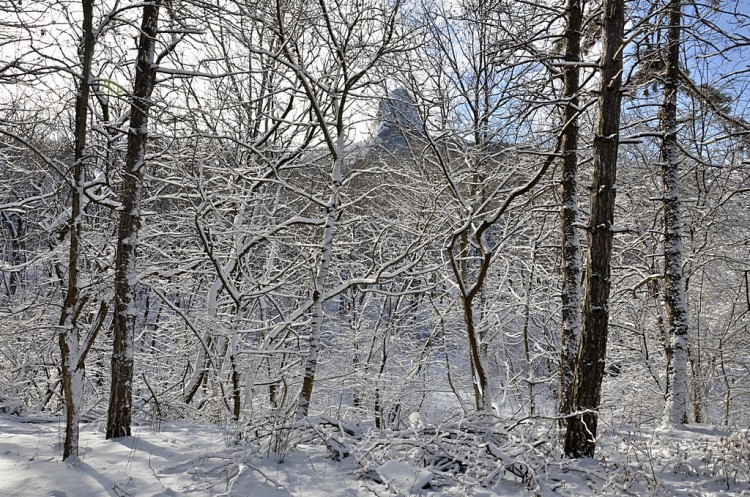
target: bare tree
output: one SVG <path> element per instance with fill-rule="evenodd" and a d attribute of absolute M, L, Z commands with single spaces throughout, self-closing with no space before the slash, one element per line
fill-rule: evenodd
<path fill-rule="evenodd" d="M 137 283 L 136 262 L 139 230 L 142 216 L 141 209 L 144 170 L 146 166 L 146 148 L 148 136 L 148 121 L 157 68 L 156 52 L 159 12 L 162 0 L 156 0 L 144 6 L 139 40 L 129 126 L 121 196 L 121 206 L 115 263 L 113 337 L 114 341 L 111 362 L 112 376 L 106 435 L 107 439 L 131 435 L 135 322 L 138 312 L 134 300 L 135 287 Z"/>
<path fill-rule="evenodd" d="M 394 49 L 396 21 L 401 3 L 397 2 L 387 7 L 376 2 L 350 6 L 334 5 L 321 0 L 316 6 L 309 6 L 305 12 L 286 12 L 278 1 L 275 10 L 275 32 L 280 50 L 279 59 L 295 76 L 308 102 L 313 126 L 317 129 L 331 162 L 327 183 L 329 191 L 327 199 L 315 200 L 325 213 L 319 246 L 320 254 L 316 256 L 310 305 L 311 321 L 304 354 L 302 384 L 296 407 L 296 416 L 301 417 L 307 415 L 314 388 L 324 317 L 323 303 L 327 298 L 329 271 L 332 261 L 334 239 L 338 222 L 342 214 L 341 191 L 345 178 L 344 167 L 347 153 L 348 125 L 347 113 L 355 93 L 367 88 L 373 67 Z M 314 36 L 313 42 L 321 46 L 323 67 L 317 68 L 321 61 L 313 62 L 301 46 L 305 36 Z M 299 14 L 295 23 L 289 23 L 288 14 Z M 346 21 L 349 15 L 354 15 L 355 22 Z M 369 39 L 369 44 L 360 42 Z"/>
<path fill-rule="evenodd" d="M 71 193 L 71 215 L 68 227 L 69 241 L 68 264 L 68 277 L 60 323 L 59 343 L 61 352 L 63 387 L 66 409 L 66 423 L 63 460 L 77 462 L 78 454 L 79 424 L 84 385 L 85 361 L 101 325 L 93 327 L 81 341 L 77 324 L 77 318 L 80 311 L 79 292 L 80 287 L 79 272 L 81 226 L 83 213 L 82 206 L 86 141 L 88 134 L 88 108 L 91 80 L 91 68 L 95 45 L 95 38 L 93 22 L 93 0 L 82 0 L 82 34 L 79 50 L 81 68 L 76 85 L 73 173 Z M 106 305 L 102 304 L 102 321 L 107 311 Z"/>
<path fill-rule="evenodd" d="M 564 451 L 570 457 L 593 456 L 596 444 L 598 413 L 605 362 L 610 309 L 611 268 L 610 263 L 612 245 L 620 119 L 625 11 L 624 0 L 606 0 L 603 5 L 602 20 L 602 53 L 600 67 L 599 111 L 596 134 L 594 138 L 593 177 L 590 196 L 590 217 L 588 225 L 588 257 L 584 282 L 583 324 L 575 371 L 573 414 L 568 419 Z"/>
<path fill-rule="evenodd" d="M 689 402 L 688 383 L 688 351 L 689 329 L 688 310 L 683 276 L 682 237 L 682 224 L 680 208 L 681 199 L 679 185 L 680 153 L 678 141 L 677 100 L 681 85 L 680 64 L 682 5 L 681 0 L 671 0 L 667 8 L 668 16 L 665 70 L 663 86 L 664 100 L 661 113 L 662 141 L 661 148 L 662 170 L 664 190 L 664 211 L 665 303 L 667 307 L 669 339 L 666 402 L 664 416 L 665 421 L 672 424 L 687 423 Z"/>
<path fill-rule="evenodd" d="M 561 186 L 562 190 L 561 222 L 562 230 L 562 306 L 561 313 L 562 327 L 560 345 L 560 394 L 559 413 L 564 416 L 571 412 L 573 405 L 573 379 L 581 325 L 581 268 L 580 245 L 576 224 L 579 218 L 577 189 L 578 161 L 580 86 L 579 78 L 581 58 L 581 32 L 583 20 L 582 0 L 568 0 L 566 7 L 565 53 L 563 70 L 565 110 L 564 114 L 562 154 L 563 162 Z"/>
<path fill-rule="evenodd" d="M 519 253 L 539 255 L 531 246 L 539 241 L 529 208 L 545 193 L 546 174 L 562 150 L 563 126 L 530 124 L 536 120 L 548 122 L 553 108 L 564 100 L 549 98 L 556 91 L 553 79 L 538 78 L 541 71 L 559 74 L 560 61 L 536 49 L 554 27 L 557 12 L 534 5 L 500 1 L 467 1 L 435 8 L 426 14 L 429 35 L 423 49 L 424 61 L 413 67 L 413 74 L 402 75 L 423 104 L 425 150 L 417 149 L 414 154 L 424 161 L 425 176 L 443 187 L 438 195 L 447 227 L 443 228 L 450 278 L 456 287 L 454 298 L 459 304 L 473 398 L 476 409 L 491 411 L 500 394 L 502 368 L 524 397 L 539 383 L 533 376 L 536 358 L 531 342 L 534 323 L 532 299 L 537 282 L 517 280 L 531 278 L 547 270 L 519 259 Z M 505 346 L 519 336 L 518 345 L 529 344 L 529 355 L 521 345 L 515 352 Z M 571 104 L 572 115 L 581 111 Z M 528 128 L 535 128 L 536 133 L 526 134 Z M 529 410 L 536 412 L 528 397 Z M 526 360 L 515 361 L 522 353 Z M 577 146 L 569 139 L 571 150 Z"/>

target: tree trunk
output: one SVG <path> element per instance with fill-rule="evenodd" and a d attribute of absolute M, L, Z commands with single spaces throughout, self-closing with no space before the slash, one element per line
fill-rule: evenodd
<path fill-rule="evenodd" d="M 669 424 L 688 423 L 688 339 L 689 333 L 688 312 L 683 279 L 680 200 L 679 185 L 679 146 L 677 140 L 677 100 L 680 84 L 679 60 L 681 29 L 681 0 L 671 0 L 668 9 L 667 59 L 666 73 L 664 81 L 664 101 L 661 114 L 662 140 L 661 151 L 664 197 L 665 304 L 667 309 L 669 328 L 669 344 L 671 360 L 668 366 L 666 400 L 664 415 L 664 421 Z"/>
<path fill-rule="evenodd" d="M 82 0 L 82 39 L 79 46 L 79 54 L 82 66 L 76 94 L 75 111 L 73 182 L 71 196 L 70 243 L 68 257 L 68 281 L 60 320 L 59 345 L 61 349 L 63 394 L 65 403 L 66 421 L 63 460 L 76 463 L 78 456 L 79 420 L 81 404 L 83 397 L 84 362 L 79 343 L 79 331 L 77 323 L 77 310 L 79 306 L 79 256 L 81 229 L 83 184 L 84 180 L 83 165 L 87 134 L 88 101 L 90 92 L 91 66 L 95 43 L 93 25 L 93 0 Z M 83 350 L 89 350 L 85 345 Z"/>
<path fill-rule="evenodd" d="M 575 415 L 569 417 L 564 450 L 569 457 L 593 457 L 595 448 L 599 407 L 605 362 L 608 330 L 612 235 L 616 188 L 616 166 L 618 153 L 623 56 L 624 0 L 605 0 L 603 11 L 603 34 L 598 124 L 594 144 L 593 173 L 588 231 L 589 248 L 586 272 L 583 311 L 583 324 L 574 377 L 574 399 Z"/>
<path fill-rule="evenodd" d="M 453 245 L 449 249 L 448 254 L 452 262 L 452 266 L 461 291 L 460 302 L 462 308 L 470 361 L 470 370 L 476 410 L 480 412 L 485 410 L 487 406 L 485 392 L 488 385 L 488 378 L 482 361 L 481 338 L 477 329 L 474 311 L 474 297 L 465 290 L 469 279 L 469 252 L 468 231 L 463 229 L 460 234 L 452 239 L 452 245 L 458 243 L 458 257 L 454 256 Z"/>
<path fill-rule="evenodd" d="M 112 378 L 106 435 L 107 439 L 131 435 L 133 365 L 134 359 L 134 328 L 137 312 L 135 305 L 135 290 L 137 279 L 135 268 L 141 213 L 141 203 L 146 146 L 148 135 L 148 119 L 156 69 L 154 63 L 158 18 L 161 0 L 156 0 L 144 6 L 139 44 L 125 164 L 121 197 L 122 207 L 120 214 L 115 270 L 115 304 L 113 325 L 114 339 L 112 358 Z"/>
<path fill-rule="evenodd" d="M 534 391 L 534 386 L 535 380 L 534 375 L 533 358 L 531 354 L 531 349 L 529 328 L 531 312 L 532 296 L 533 284 L 536 270 L 537 250 L 537 242 L 535 239 L 531 253 L 531 267 L 529 276 L 527 281 L 526 296 L 526 301 L 524 307 L 524 317 L 523 332 L 524 352 L 527 369 L 527 377 L 526 379 L 529 397 L 529 416 L 532 417 L 536 415 L 536 403 Z"/>
<path fill-rule="evenodd" d="M 338 137 L 337 155 L 334 161 L 332 174 L 331 195 L 326 207 L 327 211 L 321 247 L 321 257 L 314 280 L 311 331 L 308 338 L 307 351 L 303 364 L 303 381 L 297 404 L 296 413 L 296 418 L 302 418 L 308 415 L 314 384 L 324 317 L 323 296 L 329 267 L 332 257 L 333 243 L 337 218 L 339 214 L 340 200 L 340 190 L 343 180 L 342 166 L 345 136 L 340 133 Z"/>
<path fill-rule="evenodd" d="M 66 419 L 65 434 L 63 449 L 63 461 L 74 464 L 78 464 L 80 410 L 83 399 L 83 392 L 85 369 L 80 359 L 78 338 L 72 328 L 59 333 L 59 342 L 62 359 L 62 380 Z"/>
<path fill-rule="evenodd" d="M 577 176 L 578 162 L 577 151 L 578 147 L 579 81 L 579 68 L 576 64 L 581 62 L 580 44 L 582 20 L 581 0 L 567 0 L 567 17 L 565 67 L 563 74 L 564 80 L 564 98 L 566 102 L 563 127 L 563 164 L 561 185 L 562 189 L 561 223 L 562 229 L 562 327 L 560 349 L 560 394 L 559 413 L 562 418 L 572 411 L 573 403 L 573 385 L 575 364 L 581 325 L 581 270 L 580 243 L 575 224 L 578 218 Z"/>
<path fill-rule="evenodd" d="M 463 309 L 464 321 L 469 347 L 469 352 L 475 400 L 475 407 L 479 412 L 492 410 L 492 401 L 494 397 L 491 391 L 489 379 L 485 367 L 484 356 L 481 349 L 481 341 L 477 327 L 477 319 L 474 313 L 473 296 L 469 296 L 463 295 L 461 299 Z"/>
<path fill-rule="evenodd" d="M 232 390 L 231 396 L 232 400 L 232 411 L 233 421 L 239 422 L 242 410 L 242 376 L 238 362 L 238 321 L 232 325 L 231 334 L 229 340 L 228 353 L 229 355 Z M 238 308 L 237 312 L 240 312 Z"/>

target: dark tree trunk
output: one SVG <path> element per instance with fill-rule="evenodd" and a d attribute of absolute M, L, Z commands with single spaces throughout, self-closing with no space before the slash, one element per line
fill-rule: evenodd
<path fill-rule="evenodd" d="M 564 451 L 570 457 L 593 457 L 594 453 L 602 382 L 605 364 L 609 314 L 610 268 L 615 200 L 616 166 L 618 153 L 623 56 L 624 0 L 605 0 L 603 8 L 603 33 L 602 56 L 600 73 L 601 81 L 598 122 L 594 145 L 593 171 L 588 232 L 589 247 L 585 281 L 582 330 L 574 378 L 574 416 L 569 416 Z"/>
<path fill-rule="evenodd" d="M 81 351 L 79 340 L 79 331 L 76 320 L 79 303 L 79 257 L 81 229 L 84 155 L 85 151 L 87 134 L 88 101 L 90 93 L 91 67 L 95 43 L 93 24 L 93 0 L 82 0 L 82 37 L 79 47 L 79 55 L 81 62 L 80 81 L 76 83 L 77 91 L 75 105 L 73 182 L 71 190 L 71 217 L 68 231 L 70 238 L 68 258 L 68 281 L 60 320 L 59 345 L 61 350 L 63 395 L 65 403 L 66 421 L 65 437 L 63 449 L 63 460 L 75 460 L 78 456 L 79 421 L 81 404 L 83 398 L 83 388 L 85 357 L 84 351 L 89 349 L 85 345 Z"/>
<path fill-rule="evenodd" d="M 483 355 L 481 349 L 481 341 L 476 324 L 476 318 L 474 313 L 473 296 L 460 296 L 463 308 L 463 313 L 469 348 L 469 352 L 472 376 L 472 381 L 475 397 L 475 406 L 478 412 L 491 411 L 492 396 L 490 392 L 490 386 L 489 381 L 484 364 Z"/>
<path fill-rule="evenodd" d="M 575 364 L 581 325 L 581 291 L 580 287 L 581 271 L 580 244 L 575 224 L 578 218 L 578 203 L 577 190 L 578 150 L 579 80 L 579 64 L 581 60 L 580 45 L 582 22 L 581 0 L 567 0 L 567 28 L 565 33 L 566 45 L 564 77 L 564 98 L 566 102 L 563 127 L 563 164 L 561 185 L 562 191 L 561 221 L 562 227 L 562 326 L 560 350 L 560 395 L 559 414 L 564 417 L 572 411 L 573 403 L 573 385 Z"/>
<path fill-rule="evenodd" d="M 134 327 L 137 313 L 134 295 L 136 283 L 135 265 L 141 214 L 141 203 L 146 146 L 148 135 L 148 119 L 156 70 L 154 64 L 158 18 L 161 1 L 156 0 L 144 6 L 137 58 L 135 80 L 131 110 L 121 198 L 122 208 L 120 215 L 115 270 L 115 306 L 113 324 L 114 340 L 112 358 L 112 378 L 106 435 L 107 439 L 131 435 L 133 365 L 134 359 Z"/>

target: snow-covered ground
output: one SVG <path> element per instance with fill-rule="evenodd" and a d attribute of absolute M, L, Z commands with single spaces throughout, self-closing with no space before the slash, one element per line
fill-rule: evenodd
<path fill-rule="evenodd" d="M 19 418 L 0 415 L 0 497 L 172 496 L 301 497 L 395 496 L 421 495 L 427 497 L 474 496 L 577 495 L 749 496 L 750 446 L 747 433 L 732 434 L 697 426 L 675 431 L 638 432 L 625 430 L 608 433 L 595 460 L 573 462 L 558 458 L 556 447 L 550 447 L 547 460 L 528 460 L 532 477 L 524 483 L 508 475 L 489 488 L 467 485 L 467 479 L 452 485 L 431 485 L 439 480 L 428 471 L 413 464 L 415 450 L 420 450 L 421 461 L 440 437 L 415 434 L 411 440 L 406 432 L 365 436 L 358 447 L 340 461 L 331 460 L 323 443 L 304 443 L 291 450 L 282 463 L 251 450 L 227 443 L 227 427 L 170 422 L 154 432 L 149 425 L 136 427 L 134 436 L 107 442 L 96 422 L 81 427 L 81 465 L 74 467 L 61 463 L 61 421 L 54 419 Z M 378 452 L 378 444 L 388 444 L 391 436 L 397 437 L 392 447 L 413 447 L 399 460 L 374 462 L 367 454 L 399 454 L 393 450 Z M 522 450 L 504 452 L 506 465 L 511 458 L 531 454 Z"/>
<path fill-rule="evenodd" d="M 336 462 L 326 459 L 325 448 L 303 447 L 278 465 L 273 458 L 257 458 L 256 464 L 238 464 L 237 449 L 228 449 L 225 435 L 218 427 L 209 425 L 170 424 L 156 434 L 147 426 L 136 427 L 134 436 L 106 442 L 102 429 L 93 424 L 83 426 L 81 433 L 81 463 L 78 468 L 61 463 L 61 426 L 56 422 L 40 421 L 21 422 L 17 419 L 3 416 L 0 423 L 0 496 L 12 497 L 158 496 L 217 496 L 222 495 L 268 497 L 295 495 L 302 497 L 362 495 L 361 484 L 353 475 L 354 468 L 352 461 Z"/>

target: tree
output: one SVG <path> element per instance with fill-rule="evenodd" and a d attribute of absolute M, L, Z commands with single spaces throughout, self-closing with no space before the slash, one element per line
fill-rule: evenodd
<path fill-rule="evenodd" d="M 544 215 L 532 208 L 545 197 L 546 173 L 562 151 L 563 134 L 570 130 L 569 123 L 559 126 L 548 118 L 561 99 L 554 100 L 555 86 L 553 78 L 539 78 L 540 73 L 559 74 L 559 62 L 537 48 L 545 43 L 556 13 L 538 5 L 498 1 L 467 1 L 425 13 L 428 37 L 421 51 L 425 58 L 412 66 L 404 78 L 423 104 L 427 149 L 414 152 L 425 157 L 434 182 L 441 186 L 439 203 L 445 211 L 444 237 L 450 277 L 456 287 L 454 297 L 462 314 L 463 334 L 476 410 L 492 410 L 503 368 L 524 397 L 539 382 L 533 377 L 535 346 L 526 350 L 534 323 L 531 300 L 538 284 L 532 277 L 547 271 L 528 261 L 528 254 L 541 255 L 532 246 L 543 238 Z M 530 411 L 535 411 L 530 398 L 523 399 Z M 521 353 L 526 360 L 516 361 Z M 569 138 L 569 147 L 576 147 Z"/>
<path fill-rule="evenodd" d="M 578 198 L 577 191 L 578 149 L 580 90 L 579 76 L 581 59 L 581 32 L 583 17 L 582 0 L 568 0 L 566 8 L 565 52 L 563 73 L 565 109 L 564 113 L 562 154 L 563 161 L 561 187 L 562 267 L 562 301 L 561 316 L 562 326 L 560 344 L 560 391 L 559 414 L 565 416 L 571 412 L 573 405 L 573 384 L 576 358 L 581 325 L 581 269 L 580 244 L 576 224 L 578 220 Z"/>
<path fill-rule="evenodd" d="M 84 166 L 87 134 L 88 107 L 92 75 L 91 68 L 95 44 L 95 38 L 93 22 L 93 0 L 82 0 L 82 31 L 79 53 L 81 68 L 76 85 L 73 170 L 71 189 L 71 214 L 67 230 L 69 237 L 68 268 L 68 276 L 60 322 L 59 342 L 62 361 L 61 365 L 66 412 L 66 422 L 63 460 L 77 462 L 80 412 L 83 395 L 86 358 L 92 346 L 107 312 L 107 305 L 102 303 L 98 325 L 92 327 L 82 341 L 77 323 L 77 318 L 80 311 L 79 291 L 81 284 L 79 280 L 80 241 L 83 212 Z"/>
<path fill-rule="evenodd" d="M 130 435 L 131 431 L 135 324 L 138 311 L 135 305 L 135 287 L 137 283 L 136 262 L 142 203 L 143 176 L 146 163 L 149 112 L 152 105 L 151 97 L 154 87 L 158 61 L 155 57 L 158 29 L 158 22 L 161 0 L 156 0 L 144 6 L 139 40 L 134 84 L 122 185 L 120 215 L 115 263 L 113 337 L 114 341 L 111 361 L 112 376 L 106 435 L 107 439 Z"/>
<path fill-rule="evenodd" d="M 575 370 L 573 414 L 568 419 L 564 451 L 570 457 L 593 457 L 596 444 L 598 410 L 601 398 L 601 387 L 604 374 L 609 319 L 610 313 L 611 260 L 616 184 L 616 178 L 620 125 L 620 110 L 622 93 L 623 43 L 625 8 L 623 0 L 606 0 L 603 5 L 602 20 L 602 53 L 600 67 L 599 111 L 594 142 L 593 175 L 590 197 L 590 210 L 588 228 L 588 256 L 584 282 L 583 323 Z"/>
<path fill-rule="evenodd" d="M 400 430 L 411 411 L 421 411 L 433 423 L 460 415 L 462 426 L 479 427 L 472 418 L 537 429 L 546 419 L 569 424 L 569 455 L 593 455 L 598 423 L 648 424 L 679 407 L 679 417 L 731 425 L 748 417 L 748 244 L 748 128 L 744 116 L 747 59 L 733 55 L 744 42 L 741 33 L 714 34 L 727 10 L 675 0 L 629 3 L 629 46 L 611 36 L 601 64 L 587 62 L 599 54 L 600 6 L 595 2 L 515 2 L 511 0 L 453 0 L 407 3 L 394 0 L 327 1 L 235 0 L 218 4 L 166 2 L 86 4 L 67 0 L 0 4 L 3 13 L 39 19 L 0 34 L 0 364 L 0 411 L 69 415 L 64 457 L 74 462 L 78 420 L 113 406 L 111 437 L 127 435 L 131 417 L 228 422 L 229 435 L 283 453 L 287 445 L 308 423 L 293 419 L 318 414 Z M 691 347 L 681 367 L 668 307 L 684 301 Z M 624 52 L 625 102 L 619 124 L 613 122 L 618 81 L 611 66 L 612 50 Z M 582 313 L 579 235 L 589 237 L 585 317 Z M 591 173 L 590 149 L 595 155 L 590 205 L 579 204 L 575 192 Z M 82 21 L 94 29 L 93 52 L 83 42 Z M 191 37 L 160 61 L 158 53 L 174 45 L 169 40 Z M 133 42 L 119 43 L 136 24 L 145 26 Z M 112 398 L 107 372 L 114 338 Z M 367 120 L 377 115 L 381 123 L 366 137 Z M 679 5 L 681 21 L 666 19 Z M 113 299 L 119 311 L 109 325 Z M 576 334 L 586 333 L 575 352 Z"/>
<path fill-rule="evenodd" d="M 661 113 L 662 140 L 661 149 L 662 170 L 664 190 L 664 228 L 665 302 L 667 310 L 670 343 L 667 352 L 668 361 L 666 402 L 664 416 L 665 421 L 672 424 L 687 423 L 689 399 L 688 388 L 688 351 L 689 329 L 688 310 L 683 275 L 681 201 L 679 185 L 680 151 L 678 142 L 677 99 L 681 86 L 680 63 L 681 14 L 682 4 L 681 0 L 670 0 L 667 10 L 668 16 L 665 70 L 663 85 L 664 101 Z"/>
<path fill-rule="evenodd" d="M 648 329 L 640 332 L 645 364 L 666 400 L 661 418 L 667 424 L 687 422 L 691 398 L 695 422 L 705 421 L 712 374 L 704 361 L 712 355 L 703 330 L 714 314 L 705 304 L 708 295 L 722 294 L 720 301 L 732 301 L 737 297 L 723 286 L 706 285 L 705 274 L 720 271 L 725 282 L 743 282 L 736 268 L 708 269 L 717 258 L 727 257 L 724 247 L 731 246 L 743 223 L 733 223 L 738 227 L 720 234 L 715 231 L 716 217 L 730 214 L 712 203 L 737 187 L 731 178 L 737 163 L 736 140 L 746 127 L 742 118 L 733 114 L 740 71 L 735 70 L 732 54 L 742 46 L 733 34 L 722 31 L 721 26 L 732 19 L 731 9 L 724 12 L 706 4 L 685 9 L 685 2 L 644 5 L 641 15 L 642 35 L 634 38 L 635 44 L 629 55 L 635 60 L 629 82 L 635 90 L 627 97 L 633 102 L 624 118 L 623 127 L 633 129 L 637 139 L 636 155 L 625 159 L 646 171 L 642 178 L 626 176 L 621 183 L 648 189 L 649 202 L 658 199 L 657 208 L 638 214 L 654 230 L 640 237 L 647 250 L 640 279 L 633 285 L 633 297 L 639 288 L 648 288 L 655 322 L 658 355 L 648 355 Z M 711 208 L 705 203 L 708 189 L 712 192 Z M 716 58 L 711 47 L 721 47 Z"/>
<path fill-rule="evenodd" d="M 302 384 L 296 405 L 296 417 L 305 417 L 308 413 L 313 392 L 324 319 L 324 301 L 329 298 L 328 286 L 329 272 L 333 259 L 334 238 L 342 211 L 341 192 L 345 179 L 345 162 L 347 155 L 348 111 L 355 92 L 364 90 L 371 84 L 369 80 L 374 66 L 395 49 L 395 28 L 401 4 L 399 0 L 386 8 L 376 2 L 366 2 L 352 6 L 332 5 L 322 0 L 315 6 L 311 6 L 291 24 L 277 4 L 274 33 L 277 37 L 281 60 L 288 70 L 292 71 L 307 101 L 312 124 L 321 138 L 331 164 L 327 180 L 328 192 L 327 199 L 314 200 L 324 212 L 321 237 L 318 243 L 319 253 L 315 258 L 310 307 L 311 318 L 302 365 Z M 301 47 L 306 40 L 319 46 L 319 59 L 314 61 Z M 353 14 L 354 22 L 346 21 Z"/>

